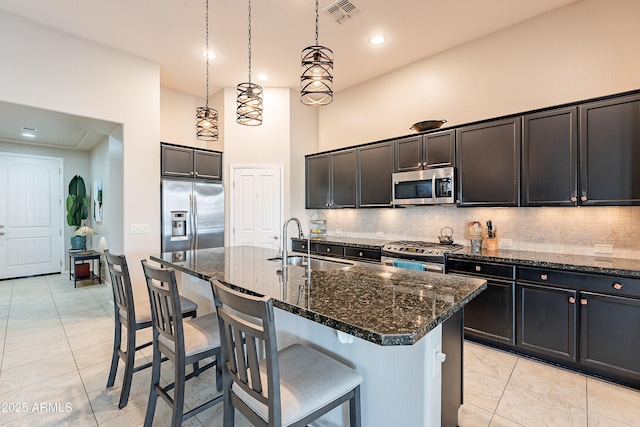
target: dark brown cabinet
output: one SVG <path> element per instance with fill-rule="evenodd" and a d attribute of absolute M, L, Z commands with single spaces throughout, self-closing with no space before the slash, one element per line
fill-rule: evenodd
<path fill-rule="evenodd" d="M 455 134 L 455 130 L 450 130 L 403 138 L 395 141 L 395 164 L 394 171 L 399 172 L 419 170 L 432 167 L 454 166 Z"/>
<path fill-rule="evenodd" d="M 517 283 L 517 345 L 523 349 L 557 358 L 575 362 L 576 358 L 577 315 L 576 308 L 577 290 L 565 289 L 545 285 L 525 284 Z"/>
<path fill-rule="evenodd" d="M 350 149 L 327 154 L 307 156 L 306 161 L 306 209 L 315 209 L 356 207 L 357 164 L 356 159 L 356 149 Z"/>
<path fill-rule="evenodd" d="M 580 205 L 640 205 L 640 139 L 640 95 L 636 95 L 618 97 L 597 102 L 588 103 L 580 106 Z"/>
<path fill-rule="evenodd" d="M 391 207 L 392 195 L 393 152 L 394 146 L 392 141 L 360 147 L 357 150 L 358 176 L 357 207 Z"/>
<path fill-rule="evenodd" d="M 577 107 L 567 107 L 523 116 L 522 166 L 522 206 L 577 206 L 578 178 L 578 118 Z"/>
<path fill-rule="evenodd" d="M 487 288 L 483 291 L 464 307 L 464 326 L 465 336 L 471 336 L 477 338 L 511 345 L 515 344 L 515 296 L 514 265 L 456 260 L 447 260 L 447 272 L 453 274 L 462 274 L 487 279 Z"/>
<path fill-rule="evenodd" d="M 589 292 L 580 292 L 580 364 L 604 372 L 632 379 L 636 382 L 636 387 L 640 382 L 640 318 L 640 300 L 636 299 Z"/>
<path fill-rule="evenodd" d="M 475 125 L 465 126 L 457 129 L 456 140 L 456 161 L 458 170 L 457 189 L 458 193 L 457 202 L 459 206 L 519 206 L 520 146 L 520 117 L 498 120 Z"/>
<path fill-rule="evenodd" d="M 222 180 L 222 152 L 198 149 L 174 145 L 162 144 L 161 147 L 161 176 L 204 179 L 209 180 Z"/>

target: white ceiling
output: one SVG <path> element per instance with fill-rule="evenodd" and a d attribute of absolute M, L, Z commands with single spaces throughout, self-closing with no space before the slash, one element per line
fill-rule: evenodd
<path fill-rule="evenodd" d="M 334 0 L 320 0 L 320 21 L 319 44 L 334 50 L 334 90 L 338 96 L 340 91 L 414 62 L 576 1 L 572 0 L 420 0 L 387 1 L 375 0 L 350 0 L 359 12 L 340 25 L 323 10 Z M 205 60 L 201 54 L 205 49 L 205 0 L 32 0 L 26 1 L 0 0 L 0 9 L 95 42 L 159 63 L 161 86 L 202 97 L 205 93 Z M 315 44 L 315 13 L 313 0 L 252 0 L 252 81 L 266 87 L 290 87 L 298 90 L 300 79 L 300 53 L 304 47 Z M 248 78 L 247 0 L 209 0 L 209 45 L 218 57 L 210 61 L 210 95 L 224 87 L 234 87 Z M 0 121 L 0 139 L 15 139 L 15 135 L 6 131 L 13 124 L 9 118 Z M 377 32 L 387 36 L 387 42 L 380 46 L 371 46 L 366 40 Z M 89 144 L 78 142 L 89 137 L 78 134 L 72 137 L 80 149 L 90 149 Z M 60 145 L 63 134 L 42 143 Z M 258 81 L 257 75 L 263 73 L 270 77 L 266 82 Z"/>

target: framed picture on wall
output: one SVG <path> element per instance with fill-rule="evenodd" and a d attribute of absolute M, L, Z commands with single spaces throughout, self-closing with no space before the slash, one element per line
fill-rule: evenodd
<path fill-rule="evenodd" d="M 96 179 L 93 183 L 93 203 L 94 221 L 101 223 L 103 220 L 103 185 L 101 179 Z"/>

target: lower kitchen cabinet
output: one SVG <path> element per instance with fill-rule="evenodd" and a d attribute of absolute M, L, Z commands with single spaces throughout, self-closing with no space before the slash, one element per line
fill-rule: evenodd
<path fill-rule="evenodd" d="M 588 292 L 581 292 L 580 297 L 580 365 L 593 368 L 600 372 L 633 379 L 640 385 L 640 299 L 606 295 Z"/>
<path fill-rule="evenodd" d="M 487 288 L 483 291 L 464 307 L 464 335 L 509 345 L 515 345 L 515 293 L 514 266 L 501 264 L 456 260 L 447 261 L 446 269 L 448 273 L 469 275 L 487 280 Z"/>
<path fill-rule="evenodd" d="M 517 283 L 517 290 L 517 346 L 530 351 L 569 361 L 576 362 L 576 350 L 577 320 L 576 309 L 577 291 L 575 290 L 530 284 L 523 284 Z"/>
<path fill-rule="evenodd" d="M 472 335 L 480 338 L 492 340 L 509 344 L 514 344 L 515 335 L 514 332 L 514 282 L 505 282 L 487 279 L 487 288 L 479 295 L 464 307 L 464 318 L 465 334 Z"/>

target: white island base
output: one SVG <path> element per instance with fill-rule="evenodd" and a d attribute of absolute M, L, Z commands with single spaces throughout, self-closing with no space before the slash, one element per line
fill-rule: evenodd
<path fill-rule="evenodd" d="M 439 427 L 441 423 L 441 401 L 442 363 L 437 360 L 437 354 L 442 350 L 442 323 L 413 345 L 381 346 L 344 333 L 288 312 L 275 308 L 278 347 L 283 348 L 294 343 L 303 343 L 337 359 L 359 372 L 364 378 L 361 388 L 361 399 L 362 427 Z M 214 312 L 210 283 L 182 273 L 182 294 L 199 304 L 199 313 Z M 316 427 L 348 427 L 348 404 L 343 404 L 310 425 Z"/>

